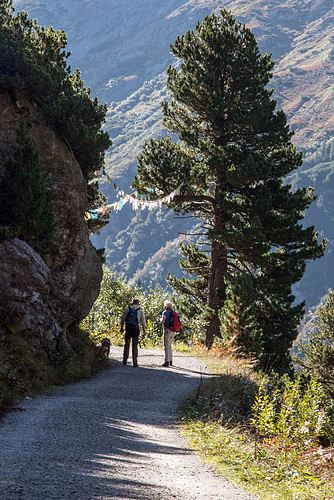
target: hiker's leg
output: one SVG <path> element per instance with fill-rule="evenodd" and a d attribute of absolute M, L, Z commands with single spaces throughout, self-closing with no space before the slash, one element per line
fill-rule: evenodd
<path fill-rule="evenodd" d="M 172 343 L 174 339 L 176 333 L 172 331 L 167 328 L 164 328 L 164 339 L 163 337 L 164 344 L 165 358 L 165 362 L 172 362 Z"/>
<path fill-rule="evenodd" d="M 170 343 L 169 348 L 169 357 L 168 355 L 170 364 L 171 366 L 172 362 L 172 344 L 174 340 L 175 334 L 176 333 L 171 331 L 170 333 L 169 342 Z"/>
<path fill-rule="evenodd" d="M 131 339 L 132 339 L 132 358 L 134 366 L 137 366 L 138 355 L 138 351 L 139 331 L 139 327 L 135 327 L 129 326 L 127 328 L 127 334 L 129 338 L 127 352 L 127 356 L 129 355 L 129 351 Z"/>
<path fill-rule="evenodd" d="M 127 329 L 125 335 L 125 342 L 123 354 L 123 364 L 126 364 L 127 361 L 129 356 L 129 352 L 131 339 L 131 331 L 130 333 Z"/>
<path fill-rule="evenodd" d="M 132 337 L 132 353 L 133 365 L 136 366 L 138 365 L 138 347 L 139 335 L 139 331 L 137 331 Z"/>
<path fill-rule="evenodd" d="M 165 363 L 166 361 L 167 352 L 168 344 L 167 336 L 168 334 L 168 329 L 164 327 L 163 330 L 163 343 L 164 351 Z"/>

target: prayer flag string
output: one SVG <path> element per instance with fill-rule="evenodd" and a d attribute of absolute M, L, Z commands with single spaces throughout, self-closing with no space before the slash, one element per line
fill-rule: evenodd
<path fill-rule="evenodd" d="M 121 211 L 125 204 L 129 202 L 133 209 L 134 210 L 146 210 L 144 209 L 152 210 L 156 208 L 161 208 L 164 203 L 169 204 L 173 201 L 174 197 L 180 195 L 181 188 L 184 184 L 182 183 L 171 193 L 163 198 L 152 201 L 139 199 L 139 195 L 137 191 L 130 194 L 126 194 L 110 177 L 103 168 L 95 172 L 96 178 L 105 175 L 109 183 L 113 184 L 116 196 L 120 200 L 111 204 L 84 212 L 86 221 L 97 219 L 105 216 L 107 212 L 113 211 L 117 212 Z M 216 188 L 216 182 L 210 182 L 204 192 L 206 194 L 215 196 Z M 154 192 L 154 189 L 148 187 L 148 191 Z M 94 182 L 94 179 L 89 182 Z"/>
<path fill-rule="evenodd" d="M 87 221 L 97 219 L 106 215 L 106 213 L 112 211 L 119 212 L 123 208 L 125 204 L 129 202 L 133 210 L 142 210 L 146 209 L 151 210 L 155 208 L 162 208 L 163 203 L 170 204 L 176 195 L 180 195 L 181 188 L 183 183 L 170 194 L 160 199 L 152 201 L 146 200 L 142 200 L 137 197 L 139 196 L 138 192 L 134 192 L 130 194 L 127 194 L 122 190 L 114 183 L 114 188 L 116 192 L 117 190 L 117 195 L 120 199 L 114 203 L 95 209 L 90 210 L 85 212 L 85 218 Z"/>

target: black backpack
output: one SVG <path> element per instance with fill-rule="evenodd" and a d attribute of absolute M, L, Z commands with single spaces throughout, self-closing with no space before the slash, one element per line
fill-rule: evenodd
<path fill-rule="evenodd" d="M 138 319 L 137 314 L 138 308 L 135 308 L 129 307 L 129 311 L 125 321 L 126 321 L 126 325 L 132 327 L 138 327 Z"/>

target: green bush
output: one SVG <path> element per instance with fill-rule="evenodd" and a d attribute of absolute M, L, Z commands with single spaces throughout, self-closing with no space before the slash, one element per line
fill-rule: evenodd
<path fill-rule="evenodd" d="M 264 378 L 261 384 L 252 409 L 252 417 L 251 422 L 258 434 L 267 440 L 275 439 L 285 449 L 292 446 L 299 448 L 308 448 L 318 443 L 319 439 L 324 437 L 329 438 L 334 437 L 333 430 L 330 420 L 331 411 L 329 402 L 320 383 L 313 379 L 304 388 L 302 378 L 298 377 L 293 381 L 286 378 L 283 391 L 273 387 L 268 383 L 268 378 Z"/>
<path fill-rule="evenodd" d="M 81 326 L 89 331 L 91 338 L 96 342 L 100 342 L 104 336 L 111 336 L 116 343 L 121 338 L 120 329 L 120 318 L 125 307 L 130 304 L 136 294 L 137 290 L 132 288 L 127 282 L 127 278 L 123 276 L 117 277 L 115 272 L 111 271 L 104 267 L 103 278 L 101 284 L 100 293 L 89 314 L 83 321 Z"/>

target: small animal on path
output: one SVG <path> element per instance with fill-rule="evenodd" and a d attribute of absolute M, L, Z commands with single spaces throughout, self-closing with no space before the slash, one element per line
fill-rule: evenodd
<path fill-rule="evenodd" d="M 102 353 L 106 355 L 106 357 L 109 357 L 110 349 L 110 340 L 108 338 L 104 338 L 101 343 L 101 353 Z"/>

